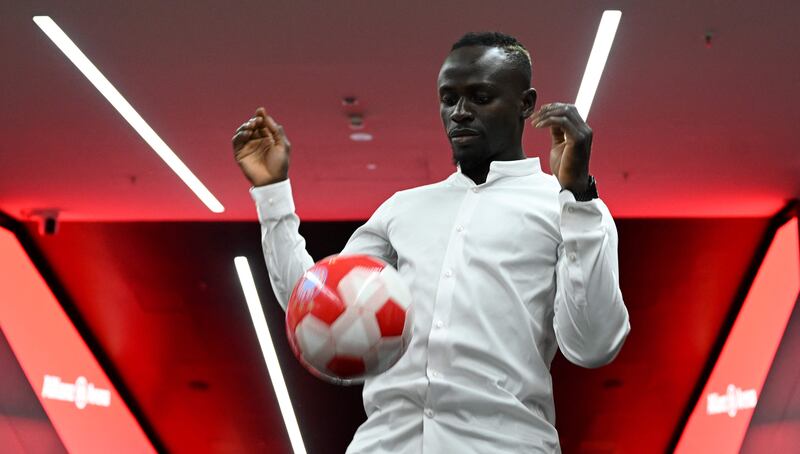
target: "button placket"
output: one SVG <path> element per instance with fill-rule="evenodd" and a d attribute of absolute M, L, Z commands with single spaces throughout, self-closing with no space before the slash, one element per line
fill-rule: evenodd
<path fill-rule="evenodd" d="M 424 405 L 426 412 L 427 419 L 432 419 L 438 402 L 448 385 L 441 379 L 449 364 L 449 359 L 447 355 L 450 332 L 447 328 L 452 308 L 454 295 L 457 281 L 460 277 L 459 267 L 465 262 L 463 255 L 465 235 L 461 234 L 469 224 L 479 198 L 474 192 L 467 191 L 455 216 L 454 226 L 450 233 L 444 256 L 434 303 L 431 312 L 432 324 L 428 339 L 426 374 L 429 381 Z"/>

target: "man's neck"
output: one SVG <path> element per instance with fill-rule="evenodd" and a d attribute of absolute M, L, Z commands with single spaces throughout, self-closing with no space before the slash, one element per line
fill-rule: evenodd
<path fill-rule="evenodd" d="M 488 165 L 469 169 L 461 169 L 461 173 L 468 177 L 477 185 L 484 184 L 488 175 L 489 167 Z"/>
<path fill-rule="evenodd" d="M 525 159 L 526 157 L 521 148 L 513 153 L 504 154 L 496 157 L 489 161 L 474 166 L 461 166 L 461 173 L 468 177 L 477 185 L 485 183 L 490 169 L 491 162 L 496 161 L 508 161 Z"/>

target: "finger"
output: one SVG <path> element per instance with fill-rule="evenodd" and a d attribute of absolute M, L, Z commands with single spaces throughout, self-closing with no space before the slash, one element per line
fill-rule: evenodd
<path fill-rule="evenodd" d="M 291 145 L 284 131 L 283 127 L 279 125 L 279 133 L 281 140 L 281 141 L 285 146 L 287 154 L 288 153 L 290 153 L 291 149 Z"/>
<path fill-rule="evenodd" d="M 549 103 L 547 104 L 543 104 L 537 111 L 533 113 L 531 117 L 532 123 L 534 123 L 538 120 L 540 120 L 548 113 L 559 106 L 564 104 L 562 103 Z"/>
<path fill-rule="evenodd" d="M 276 143 L 289 144 L 285 134 L 283 127 L 275 122 L 273 118 L 267 115 L 266 120 L 266 126 L 275 144 Z"/>
<path fill-rule="evenodd" d="M 583 119 L 577 109 L 574 105 L 566 104 L 555 106 L 547 110 L 539 119 L 540 120 L 549 116 L 564 116 L 569 118 L 574 124 L 580 128 L 586 125 L 585 121 Z"/>
<path fill-rule="evenodd" d="M 532 121 L 535 127 L 540 127 L 544 120 L 553 117 L 563 117 L 567 118 L 577 131 L 575 134 L 575 138 L 585 137 L 591 137 L 592 131 L 588 125 L 583 119 L 575 106 L 570 104 L 562 104 L 557 106 L 553 106 L 538 117 Z"/>
<path fill-rule="evenodd" d="M 550 104 L 545 104 L 540 107 L 539 110 L 535 111 L 530 118 L 532 123 L 535 123 L 543 118 L 556 107 L 560 103 L 548 103 Z"/>
<path fill-rule="evenodd" d="M 232 141 L 234 149 L 234 152 L 238 151 L 241 147 L 251 139 L 252 135 L 252 130 L 244 130 L 237 133 L 233 136 Z"/>
<path fill-rule="evenodd" d="M 265 138 L 270 138 L 270 139 L 273 143 L 274 141 L 273 135 L 270 132 L 266 127 L 262 127 L 258 129 L 259 137 L 262 138 L 267 137 Z"/>
<path fill-rule="evenodd" d="M 251 129 L 249 121 L 244 123 L 235 131 L 235 134 L 243 131 Z"/>
<path fill-rule="evenodd" d="M 592 130 L 584 120 L 576 108 L 573 104 L 553 103 L 543 112 L 536 118 L 532 118 L 532 123 L 536 126 L 545 119 L 554 116 L 563 116 L 568 118 L 576 127 L 583 136 L 591 136 Z"/>
<path fill-rule="evenodd" d="M 271 116 L 266 116 L 265 119 L 265 123 L 267 128 L 270 132 L 271 133 L 277 135 L 279 132 L 280 127 L 279 126 L 274 120 Z"/>
<path fill-rule="evenodd" d="M 531 122 L 534 124 L 551 115 L 566 116 L 568 117 L 577 124 L 585 123 L 579 112 L 574 104 L 560 103 L 551 103 L 542 106 L 539 111 L 535 112 L 531 117 Z"/>
<path fill-rule="evenodd" d="M 574 141 L 581 141 L 584 137 L 583 132 L 575 125 L 571 119 L 565 116 L 550 116 L 536 124 L 537 128 L 551 127 L 551 135 L 554 141 L 561 142 L 566 138 L 570 138 Z"/>
<path fill-rule="evenodd" d="M 245 140 L 243 141 L 249 140 L 249 139 L 252 134 L 252 130 L 247 129 L 243 129 L 245 130 L 237 131 L 232 138 L 233 143 L 234 142 L 239 141 Z"/>
<path fill-rule="evenodd" d="M 264 108 L 265 107 L 259 107 L 256 109 L 255 116 L 257 117 L 261 117 L 263 118 L 267 116 L 266 112 Z"/>

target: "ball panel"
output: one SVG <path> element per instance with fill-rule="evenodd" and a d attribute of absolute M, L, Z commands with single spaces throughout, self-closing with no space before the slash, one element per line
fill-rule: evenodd
<path fill-rule="evenodd" d="M 403 349 L 406 349 L 410 344 L 411 340 L 413 336 L 414 324 L 415 313 L 413 304 L 406 309 L 405 314 L 405 318 L 402 336 L 403 344 Z"/>
<path fill-rule="evenodd" d="M 321 293 L 310 303 L 310 313 L 330 326 L 345 310 L 347 306 L 332 292 L 324 292 L 326 293 Z"/>
<path fill-rule="evenodd" d="M 360 356 L 367 352 L 371 347 L 377 343 L 380 338 L 380 330 L 374 317 L 362 315 L 352 308 L 348 308 L 345 312 L 331 327 L 332 336 L 335 342 L 335 349 L 338 354 L 356 356 Z"/>
<path fill-rule="evenodd" d="M 320 319 L 332 323 L 344 309 L 344 304 L 339 298 L 337 293 L 331 290 L 327 285 L 329 271 L 326 266 L 316 265 L 307 271 L 296 284 L 290 297 L 286 315 L 287 327 L 293 331 L 301 320 L 309 313 L 313 313 Z"/>
<path fill-rule="evenodd" d="M 380 273 L 388 294 L 388 298 L 393 299 L 398 305 L 404 309 L 408 309 L 410 307 L 412 300 L 411 294 L 405 282 L 399 272 L 390 266 L 386 266 Z"/>
<path fill-rule="evenodd" d="M 366 369 L 364 361 L 359 357 L 346 356 L 342 355 L 337 355 L 327 363 L 327 369 L 336 376 L 341 377 L 346 379 L 360 376 L 365 373 Z"/>
<path fill-rule="evenodd" d="M 374 312 L 386 299 L 388 295 L 386 288 L 383 283 L 379 273 L 377 273 L 372 269 L 360 267 L 354 268 L 341 279 L 337 287 L 337 291 L 341 299 L 347 306 L 352 307 L 361 308 Z"/>
<path fill-rule="evenodd" d="M 374 270 L 378 272 L 384 268 L 385 264 L 379 260 L 369 256 L 363 255 L 336 255 L 317 262 L 319 266 L 325 266 L 328 271 L 328 285 L 332 288 L 336 288 L 341 279 L 346 275 L 354 268 L 364 268 Z"/>
<path fill-rule="evenodd" d="M 329 325 L 312 315 L 308 315 L 299 323 L 295 331 L 295 339 L 301 355 L 310 365 L 319 370 L 323 369 L 327 363 L 335 355 L 334 344 Z"/>
<path fill-rule="evenodd" d="M 380 330 L 381 336 L 398 336 L 402 335 L 405 324 L 405 318 L 406 311 L 391 299 L 388 299 L 383 305 L 375 314 L 376 319 Z"/>
<path fill-rule="evenodd" d="M 375 373 L 380 373 L 384 372 L 393 366 L 399 359 L 405 351 L 402 338 L 398 337 L 382 338 L 375 348 L 377 355 L 377 364 Z"/>

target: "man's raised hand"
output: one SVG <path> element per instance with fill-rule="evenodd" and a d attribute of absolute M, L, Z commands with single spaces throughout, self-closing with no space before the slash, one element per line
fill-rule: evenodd
<path fill-rule="evenodd" d="M 243 173 L 253 186 L 262 186 L 279 182 L 288 179 L 289 158 L 291 147 L 282 127 L 267 115 L 263 107 L 259 107 L 256 111 L 254 116 L 239 127 L 232 138 L 234 156 Z"/>
<path fill-rule="evenodd" d="M 532 124 L 538 128 L 550 128 L 552 144 L 550 156 L 551 172 L 556 176 L 562 187 L 571 191 L 576 194 L 584 192 L 588 188 L 589 167 L 592 139 L 592 130 L 582 118 L 573 104 L 557 103 L 550 103 L 542 106 L 531 118 Z"/>

